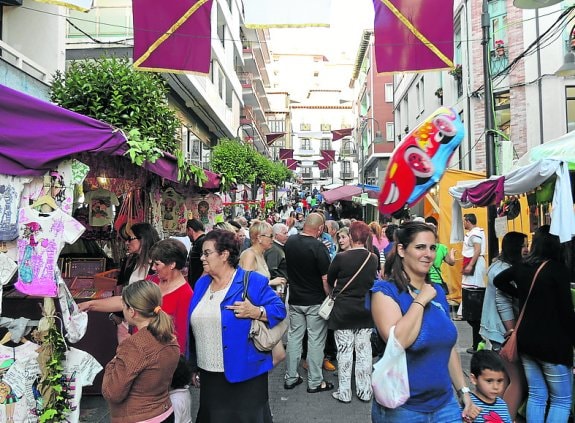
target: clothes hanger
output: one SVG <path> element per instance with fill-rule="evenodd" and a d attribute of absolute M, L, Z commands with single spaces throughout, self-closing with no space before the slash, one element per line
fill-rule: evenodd
<path fill-rule="evenodd" d="M 49 195 L 43 195 L 38 198 L 31 206 L 33 208 L 38 208 L 44 205 L 45 205 L 49 206 L 52 210 L 56 210 L 58 207 L 53 197 Z"/>

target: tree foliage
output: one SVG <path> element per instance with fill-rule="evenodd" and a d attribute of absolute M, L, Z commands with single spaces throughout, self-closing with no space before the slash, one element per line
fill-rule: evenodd
<path fill-rule="evenodd" d="M 135 128 L 139 131 L 140 140 L 151 143 L 154 148 L 174 154 L 180 147 L 175 137 L 176 131 L 180 123 L 174 111 L 168 107 L 167 98 L 168 89 L 167 84 L 160 76 L 154 73 L 136 71 L 125 58 L 106 57 L 88 61 L 73 61 L 65 73 L 58 71 L 54 75 L 51 90 L 51 100 L 63 107 L 108 123 L 123 130 L 127 134 Z"/>
<path fill-rule="evenodd" d="M 213 148 L 212 155 L 211 164 L 214 171 L 232 179 L 239 183 L 250 184 L 263 182 L 274 185 L 278 185 L 291 178 L 291 172 L 280 162 L 273 162 L 263 156 L 249 146 L 239 140 L 233 139 L 221 139 L 217 146 Z"/>

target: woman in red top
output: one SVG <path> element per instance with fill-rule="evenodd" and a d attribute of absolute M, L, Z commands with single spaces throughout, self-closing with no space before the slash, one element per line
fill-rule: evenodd
<path fill-rule="evenodd" d="M 157 273 L 147 278 L 160 287 L 163 302 L 162 309 L 173 318 L 177 340 L 182 354 L 186 354 L 188 338 L 188 312 L 193 292 L 181 272 L 187 263 L 187 250 L 182 242 L 170 238 L 157 242 L 152 248 L 150 255 L 152 262 L 152 269 Z M 120 295 L 108 298 L 88 301 L 79 304 L 79 308 L 83 311 L 114 312 L 122 311 L 122 304 Z"/>

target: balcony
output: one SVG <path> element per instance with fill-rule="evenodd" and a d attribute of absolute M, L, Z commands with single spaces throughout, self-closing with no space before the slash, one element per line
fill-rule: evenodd
<path fill-rule="evenodd" d="M 324 170 L 320 170 L 320 179 L 324 180 L 327 179 L 331 178 L 332 174 L 329 168 Z"/>
<path fill-rule="evenodd" d="M 301 178 L 305 180 L 309 180 L 313 179 L 313 174 L 310 170 L 310 172 L 302 172 L 301 174 Z"/>
<path fill-rule="evenodd" d="M 343 180 L 351 180 L 355 178 L 354 172 L 353 171 L 350 171 L 346 172 L 340 172 L 340 179 Z"/>

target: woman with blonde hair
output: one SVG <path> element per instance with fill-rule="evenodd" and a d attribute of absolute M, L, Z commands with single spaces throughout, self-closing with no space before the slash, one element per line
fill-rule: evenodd
<path fill-rule="evenodd" d="M 138 332 L 128 338 L 118 346 L 116 355 L 106 366 L 102 386 L 102 394 L 109 404 L 112 423 L 153 421 L 158 422 L 174 422 L 173 411 L 169 396 L 169 389 L 173 374 L 177 366 L 180 353 L 179 346 L 175 336 L 172 318 L 162 310 L 162 295 L 159 287 L 151 282 L 142 280 L 133 283 L 124 288 L 122 295 L 122 310 L 126 321 L 137 328 Z"/>
<path fill-rule="evenodd" d="M 241 253 L 239 264 L 241 269 L 255 271 L 265 276 L 269 281 L 269 285 L 275 289 L 276 286 L 285 285 L 288 281 L 282 277 L 278 277 L 271 279 L 271 275 L 264 256 L 264 252 L 272 247 L 273 243 L 273 230 L 270 224 L 262 221 L 252 224 L 249 230 L 252 246 Z M 273 356 L 273 364 L 274 366 L 285 359 L 285 350 L 281 341 L 274 348 L 272 352 Z"/>
<path fill-rule="evenodd" d="M 377 249 L 381 254 L 385 248 L 389 243 L 389 241 L 385 235 L 380 224 L 374 221 L 369 224 L 369 228 L 371 229 L 372 235 L 372 243 Z"/>
<path fill-rule="evenodd" d="M 351 239 L 349 233 L 349 228 L 344 226 L 336 233 L 337 245 L 337 253 L 343 252 L 348 250 L 351 249 Z"/>

